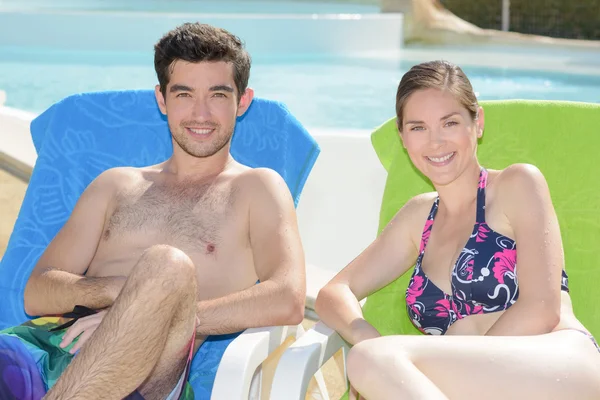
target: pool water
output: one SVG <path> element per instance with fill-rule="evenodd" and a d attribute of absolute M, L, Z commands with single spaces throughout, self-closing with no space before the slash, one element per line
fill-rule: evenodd
<path fill-rule="evenodd" d="M 399 59 L 383 61 L 351 58 L 327 58 L 320 57 L 296 59 L 258 58 L 254 60 L 251 73 L 250 86 L 254 88 L 257 96 L 282 101 L 305 126 L 312 127 L 354 129 L 371 129 L 394 115 L 395 92 L 400 78 L 412 64 Z M 39 113 L 55 102 L 73 93 L 88 91 L 153 88 L 156 82 L 151 53 L 58 53 L 42 49 L 26 52 L 18 49 L 0 48 L 0 89 L 7 93 L 7 106 Z M 600 102 L 600 76 L 589 76 L 514 70 L 465 67 L 465 71 L 471 80 L 480 100 L 497 99 L 544 99 Z"/>
<path fill-rule="evenodd" d="M 230 13 L 291 14 L 336 13 L 379 13 L 378 0 L 364 0 L 362 4 L 345 3 L 338 0 L 321 1 L 309 0 L 215 0 L 83 0 L 0 0 L 0 10 L 18 11 L 27 10 L 48 10 L 53 11 L 62 10 L 85 11 L 133 11 L 171 13 Z"/>

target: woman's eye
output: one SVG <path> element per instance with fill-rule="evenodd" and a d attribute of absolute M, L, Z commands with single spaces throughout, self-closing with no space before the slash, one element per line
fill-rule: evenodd
<path fill-rule="evenodd" d="M 421 131 L 425 129 L 421 126 L 413 126 L 413 127 L 409 129 L 412 131 Z"/>
<path fill-rule="evenodd" d="M 454 121 L 447 121 L 445 125 L 446 126 L 453 126 L 458 125 L 458 122 Z"/>

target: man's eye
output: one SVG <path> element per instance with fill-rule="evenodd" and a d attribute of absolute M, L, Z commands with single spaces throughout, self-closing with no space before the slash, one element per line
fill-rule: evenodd
<path fill-rule="evenodd" d="M 412 131 L 421 131 L 425 129 L 421 126 L 413 126 L 413 127 L 409 129 Z"/>
<path fill-rule="evenodd" d="M 223 98 L 228 97 L 223 93 L 216 93 L 212 96 L 214 97 L 218 97 Z"/>
<path fill-rule="evenodd" d="M 189 97 L 189 93 L 180 93 L 175 96 L 177 97 Z"/>

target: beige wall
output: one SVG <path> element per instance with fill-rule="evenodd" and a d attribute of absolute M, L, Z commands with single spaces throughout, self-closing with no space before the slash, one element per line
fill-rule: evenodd
<path fill-rule="evenodd" d="M 0 258 L 3 256 L 19 210 L 24 197 L 27 184 L 4 171 L 0 168 Z"/>

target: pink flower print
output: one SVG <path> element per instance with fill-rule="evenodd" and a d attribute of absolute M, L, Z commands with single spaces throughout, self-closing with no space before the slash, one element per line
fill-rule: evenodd
<path fill-rule="evenodd" d="M 423 285 L 424 281 L 423 277 L 419 276 L 420 275 L 415 275 L 411 281 L 411 283 L 407 290 L 406 299 L 407 304 L 416 314 L 420 315 L 420 314 L 414 305 L 416 303 L 416 299 L 421 296 L 424 290 Z"/>
<path fill-rule="evenodd" d="M 482 171 L 480 175 L 478 187 L 480 189 L 484 189 L 486 185 L 487 179 L 487 173 L 484 171 Z"/>
<path fill-rule="evenodd" d="M 420 253 L 423 252 L 423 251 L 426 246 L 430 236 L 432 228 L 433 222 L 433 220 L 427 220 L 425 224 L 424 231 L 423 231 L 421 243 L 420 248 Z"/>
<path fill-rule="evenodd" d="M 468 261 L 466 269 L 465 270 L 467 273 L 467 280 L 472 280 L 473 274 L 474 263 L 474 259 L 472 258 Z"/>
<path fill-rule="evenodd" d="M 488 236 L 486 235 L 491 231 L 484 225 L 486 224 L 479 224 L 476 238 L 476 242 L 478 243 L 485 242 Z"/>
<path fill-rule="evenodd" d="M 435 303 L 439 305 L 433 309 L 439 312 L 435 316 L 442 317 L 448 317 L 450 314 L 450 312 L 453 307 L 448 299 L 443 299 L 438 301 Z"/>
<path fill-rule="evenodd" d="M 504 276 L 508 273 L 514 275 L 515 270 L 516 266 L 516 250 L 512 249 L 505 249 L 501 252 L 496 252 L 494 255 L 495 262 L 494 263 L 493 270 L 494 276 L 499 283 L 504 284 Z"/>
<path fill-rule="evenodd" d="M 465 315 L 483 314 L 483 306 L 476 304 L 471 308 L 471 304 L 470 306 L 468 302 L 464 304 L 465 308 Z"/>

